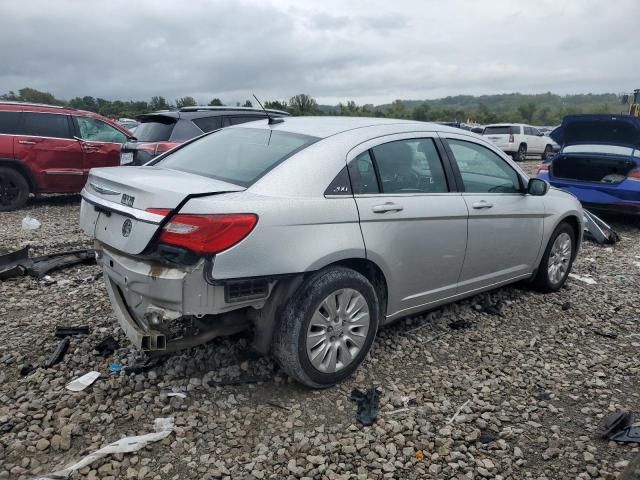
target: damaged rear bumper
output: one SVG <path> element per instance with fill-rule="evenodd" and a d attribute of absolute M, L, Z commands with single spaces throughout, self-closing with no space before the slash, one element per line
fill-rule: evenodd
<path fill-rule="evenodd" d="M 97 260 L 102 267 L 108 294 L 117 320 L 130 341 L 139 349 L 147 351 L 173 351 L 203 343 L 218 336 L 233 334 L 245 329 L 250 325 L 249 317 L 241 312 L 248 307 L 262 308 L 275 282 L 268 284 L 263 298 L 233 298 L 229 301 L 229 285 L 210 285 L 205 279 L 204 270 L 208 264 L 203 260 L 191 267 L 171 266 L 143 260 L 113 251 L 101 244 L 96 244 Z"/>

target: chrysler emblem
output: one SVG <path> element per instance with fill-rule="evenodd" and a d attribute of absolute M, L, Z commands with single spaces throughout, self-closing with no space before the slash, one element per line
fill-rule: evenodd
<path fill-rule="evenodd" d="M 122 233 L 123 237 L 127 237 L 130 235 L 132 228 L 132 222 L 130 219 L 126 219 L 123 224 L 122 227 Z"/>

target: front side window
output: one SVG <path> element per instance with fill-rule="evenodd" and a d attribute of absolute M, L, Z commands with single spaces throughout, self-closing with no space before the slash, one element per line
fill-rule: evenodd
<path fill-rule="evenodd" d="M 72 138 L 69 126 L 68 116 L 63 114 L 38 113 L 32 112 L 25 112 L 23 125 L 20 133 L 24 135 L 60 138 Z"/>
<path fill-rule="evenodd" d="M 486 147 L 472 142 L 448 139 L 448 143 L 452 151 L 463 181 L 465 192 L 476 193 L 519 193 L 521 189 L 519 175 L 506 161 Z"/>
<path fill-rule="evenodd" d="M 433 140 L 429 138 L 425 139 L 411 139 L 389 142 L 372 148 L 373 155 L 380 179 L 383 193 L 442 193 L 448 191 L 446 179 L 441 161 Z"/>
<path fill-rule="evenodd" d="M 97 119 L 82 117 L 76 117 L 80 138 L 84 140 L 109 143 L 125 143 L 127 138 L 124 134 L 113 127 Z"/>
<path fill-rule="evenodd" d="M 267 129 L 234 128 L 220 130 L 198 139 L 153 163 L 155 166 L 187 172 L 220 180 L 247 187 L 287 158 L 317 141 L 315 137 Z"/>

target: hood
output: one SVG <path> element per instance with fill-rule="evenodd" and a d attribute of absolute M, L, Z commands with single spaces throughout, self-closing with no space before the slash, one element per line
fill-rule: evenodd
<path fill-rule="evenodd" d="M 638 148 L 640 144 L 640 118 L 627 115 L 597 114 L 592 115 L 572 115 L 564 117 L 562 125 L 551 132 L 550 137 L 562 147 L 575 144 L 598 144 L 617 145 Z"/>

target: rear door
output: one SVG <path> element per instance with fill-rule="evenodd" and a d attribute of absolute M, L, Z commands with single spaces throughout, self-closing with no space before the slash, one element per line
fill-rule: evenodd
<path fill-rule="evenodd" d="M 81 139 L 80 142 L 83 153 L 83 167 L 85 178 L 88 171 L 92 168 L 101 167 L 116 166 L 120 164 L 120 154 L 122 145 L 126 142 L 127 138 L 125 134 L 112 126 L 100 120 L 88 117 L 74 116 L 73 119 L 77 137 Z"/>
<path fill-rule="evenodd" d="M 388 136 L 364 143 L 350 152 L 347 159 L 355 198 L 358 208 L 367 256 L 384 270 L 388 285 L 388 315 L 392 317 L 401 315 L 411 309 L 454 295 L 464 258 L 467 233 L 467 209 L 461 194 L 450 188 L 452 176 L 448 166 L 442 162 L 443 152 L 438 139 L 421 132 Z"/>
<path fill-rule="evenodd" d="M 13 136 L 16 133 L 21 113 L 18 111 L 0 111 L 0 159 L 7 160 L 14 160 L 14 141 Z"/>
<path fill-rule="evenodd" d="M 525 138 L 524 140 L 527 145 L 527 154 L 534 154 L 541 153 L 541 149 L 539 147 L 539 140 L 534 133 L 534 129 L 528 126 L 524 126 L 523 129 Z"/>
<path fill-rule="evenodd" d="M 21 122 L 18 128 L 18 133 L 14 138 L 14 156 L 29 168 L 36 183 L 39 192 L 79 192 L 84 184 L 83 153 L 78 141 L 73 138 L 73 130 L 70 116 L 66 114 L 31 112 L 23 112 Z"/>
<path fill-rule="evenodd" d="M 464 191 L 462 195 L 469 213 L 467 250 L 459 284 L 459 292 L 468 292 L 501 282 L 530 274 L 534 269 L 542 239 L 543 229 L 544 205 L 542 197 L 525 195 L 524 181 L 513 167 L 493 150 L 464 136 L 446 133 L 445 138 L 454 161 L 453 165 Z"/>

